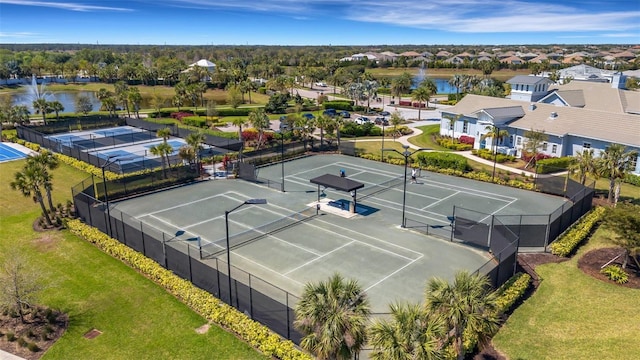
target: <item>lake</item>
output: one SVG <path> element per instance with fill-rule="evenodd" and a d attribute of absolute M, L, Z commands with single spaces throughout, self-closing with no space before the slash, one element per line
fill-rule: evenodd
<path fill-rule="evenodd" d="M 76 101 L 79 96 L 88 96 L 93 106 L 92 111 L 98 111 L 101 106 L 101 102 L 96 97 L 95 92 L 85 91 L 60 91 L 58 92 L 46 92 L 45 98 L 49 101 L 57 101 L 61 102 L 64 108 L 64 112 L 75 112 L 75 107 Z M 12 103 L 15 105 L 25 105 L 33 115 L 35 112 L 32 105 L 33 99 L 32 95 L 28 93 L 26 87 L 25 90 L 21 92 L 12 94 Z"/>

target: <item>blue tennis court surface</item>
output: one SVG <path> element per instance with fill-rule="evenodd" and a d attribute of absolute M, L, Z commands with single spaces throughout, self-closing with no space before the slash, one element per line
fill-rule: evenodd
<path fill-rule="evenodd" d="M 174 149 L 174 153 L 177 153 L 177 150 L 181 147 L 186 144 L 186 142 L 178 140 L 171 140 L 166 142 Z M 145 148 L 149 149 L 154 146 L 158 145 L 160 143 L 153 143 L 155 144 L 150 144 L 145 146 Z"/>
<path fill-rule="evenodd" d="M 105 130 L 94 130 L 93 133 L 99 135 L 106 137 L 111 136 L 140 132 L 139 130 L 129 127 L 123 127 L 121 128 L 112 128 Z"/>
<path fill-rule="evenodd" d="M 16 160 L 19 159 L 24 158 L 28 155 L 11 147 L 3 143 L 0 143 L 0 162 Z"/>

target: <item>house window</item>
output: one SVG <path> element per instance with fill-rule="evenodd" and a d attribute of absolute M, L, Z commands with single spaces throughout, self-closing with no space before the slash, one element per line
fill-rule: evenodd
<path fill-rule="evenodd" d="M 582 147 L 584 148 L 582 149 L 590 149 L 591 147 L 591 143 L 587 142 L 584 142 Z"/>
<path fill-rule="evenodd" d="M 555 145 L 552 145 L 552 154 L 556 154 L 557 152 L 557 145 L 553 144 Z"/>
<path fill-rule="evenodd" d="M 517 139 L 517 143 L 515 144 L 519 145 L 522 145 L 522 137 L 518 136 Z"/>
<path fill-rule="evenodd" d="M 450 121 L 449 124 L 449 130 L 454 130 L 454 121 Z"/>
<path fill-rule="evenodd" d="M 467 132 L 468 134 L 468 122 L 466 121 L 464 121 L 463 126 L 463 130 L 462 132 L 466 134 Z"/>
<path fill-rule="evenodd" d="M 548 143 L 544 142 L 542 145 L 542 151 L 546 152 L 548 149 Z"/>
<path fill-rule="evenodd" d="M 509 139 L 509 144 L 512 145 L 513 145 L 514 141 L 514 137 L 512 134 Z"/>
<path fill-rule="evenodd" d="M 638 155 L 636 153 L 634 156 L 630 158 L 629 167 L 632 170 L 630 171 L 635 171 L 635 170 L 637 166 Z"/>

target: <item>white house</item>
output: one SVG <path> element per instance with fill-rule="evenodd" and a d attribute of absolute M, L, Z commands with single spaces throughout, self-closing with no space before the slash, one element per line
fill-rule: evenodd
<path fill-rule="evenodd" d="M 595 92 L 587 91 L 580 93 L 575 84 L 571 90 L 548 89 L 544 95 L 540 88 L 548 87 L 549 82 L 539 81 L 540 77 L 528 80 L 528 76 L 521 77 L 517 76 L 508 82 L 517 86 L 518 97 L 506 99 L 475 95 L 467 95 L 453 107 L 441 111 L 442 117 L 440 135 L 457 137 L 465 136 L 474 137 L 474 149 L 489 148 L 492 144 L 492 138 L 481 139 L 495 127 L 507 131 L 509 135 L 497 143 L 501 152 L 514 154 L 520 157 L 526 140 L 525 133 L 530 130 L 543 131 L 549 138 L 542 146 L 541 152 L 554 157 L 573 156 L 585 149 L 592 148 L 597 155 L 612 143 L 622 144 L 629 150 L 640 151 L 640 103 L 640 93 L 611 88 L 611 84 L 603 84 L 608 91 L 603 87 L 599 87 L 601 98 L 609 96 L 608 105 L 603 101 L 596 105 L 589 104 L 591 98 L 596 96 Z M 634 169 L 633 173 L 640 175 L 640 164 L 636 159 L 632 165 Z M 526 100 L 542 96 L 538 102 Z"/>

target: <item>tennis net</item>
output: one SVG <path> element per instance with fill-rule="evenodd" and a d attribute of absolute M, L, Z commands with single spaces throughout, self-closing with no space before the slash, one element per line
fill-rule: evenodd
<path fill-rule="evenodd" d="M 232 250 L 261 239 L 273 234 L 295 226 L 314 217 L 317 213 L 316 207 L 310 207 L 301 211 L 291 214 L 279 219 L 239 233 L 229 237 L 229 245 Z M 213 258 L 226 253 L 226 237 L 202 246 L 203 258 Z"/>
<path fill-rule="evenodd" d="M 404 176 L 398 176 L 400 177 L 393 178 L 387 181 L 381 183 L 366 187 L 358 192 L 359 198 L 360 201 L 372 196 L 391 189 L 398 186 L 403 184 L 404 180 Z"/>

